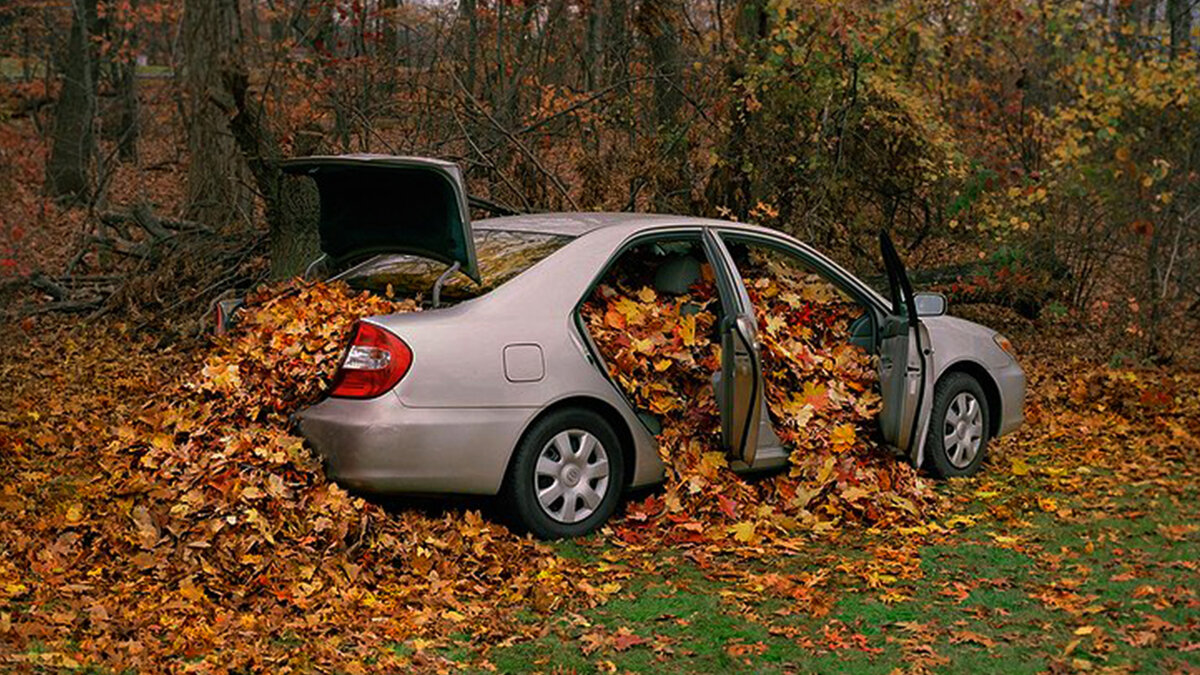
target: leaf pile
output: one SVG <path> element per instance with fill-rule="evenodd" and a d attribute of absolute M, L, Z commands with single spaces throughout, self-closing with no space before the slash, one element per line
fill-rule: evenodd
<path fill-rule="evenodd" d="M 0 525 L 6 546 L 0 558 L 0 589 L 5 601 L 23 606 L 10 630 L 0 630 L 0 641 L 16 640 L 5 650 L 26 650 L 34 639 L 57 646 L 48 666 L 98 660 L 115 670 L 162 669 L 165 656 L 197 660 L 187 670 L 304 670 L 333 664 L 351 673 L 366 660 L 393 669 L 407 664 L 387 646 L 416 639 L 418 646 L 462 630 L 493 642 L 521 631 L 510 610 L 520 607 L 548 611 L 564 605 L 564 598 L 603 598 L 578 575 L 564 575 L 567 563 L 533 540 L 517 537 L 473 512 L 429 516 L 412 509 L 392 514 L 325 481 L 319 462 L 284 426 L 288 413 L 319 396 L 340 352 L 351 318 L 416 309 L 411 301 L 393 303 L 335 285 L 297 286 L 251 304 L 236 333 L 195 369 L 194 379 L 160 388 L 161 403 L 148 403 L 115 422 L 106 439 L 81 434 L 72 441 L 104 471 L 74 488 L 72 495 L 42 495 L 60 508 L 50 517 L 31 518 L 44 502 L 15 495 Z M 65 348 L 59 359 L 72 360 L 77 345 Z M 20 436 L 34 454 L 39 439 Z M 104 353 L 120 353 L 120 347 L 108 344 Z"/>
<path fill-rule="evenodd" d="M 413 300 L 391 301 L 337 285 L 298 285 L 264 290 L 251 300 L 235 331 L 208 350 L 162 351 L 148 341 L 98 331 L 87 340 L 48 339 L 30 347 L 31 361 L 7 359 L 4 374 L 17 384 L 0 417 L 0 439 L 13 451 L 0 458 L 9 481 L 0 497 L 0 599 L 16 610 L 0 612 L 0 646 L 36 666 L 91 664 L 117 670 L 307 670 L 438 669 L 437 655 L 425 648 L 464 632 L 483 645 L 494 644 L 537 630 L 537 624 L 517 620 L 519 608 L 545 612 L 606 601 L 629 570 L 607 565 L 604 583 L 589 583 L 595 571 L 469 512 L 386 511 L 326 481 L 317 458 L 288 429 L 289 414 L 322 396 L 353 318 L 420 309 Z M 751 284 L 756 298 L 775 307 L 786 322 L 762 325 L 772 414 L 786 441 L 796 447 L 790 474 L 752 483 L 732 474 L 719 447 L 719 428 L 709 375 L 720 363 L 711 337 L 716 300 L 710 284 L 680 298 L 661 297 L 643 286 L 608 285 L 588 312 L 589 325 L 635 402 L 663 419 L 662 450 L 670 465 L 666 495 L 633 505 L 614 529 L 613 542 L 628 550 L 652 551 L 682 542 L 713 543 L 712 553 L 786 549 L 791 539 L 853 523 L 881 524 L 908 519 L 929 506 L 926 489 L 904 466 L 877 453 L 868 442 L 874 403 L 869 359 L 836 340 L 850 314 L 799 283 L 765 275 Z M 395 644 L 408 644 L 416 653 L 397 657 Z"/>
<path fill-rule="evenodd" d="M 764 262 L 745 280 L 758 314 L 766 397 L 772 423 L 790 454 L 791 469 L 782 475 L 754 481 L 734 475 L 720 446 L 720 420 L 711 377 L 720 369 L 720 347 L 714 334 L 719 301 L 709 274 L 680 296 L 660 295 L 635 272 L 622 271 L 602 285 L 583 308 L 587 325 L 613 377 L 636 408 L 654 415 L 662 425 L 658 444 L 669 475 L 665 495 L 631 506 L 617 536 L 630 545 L 653 546 L 663 543 L 727 543 L 730 538 L 743 544 L 788 546 L 797 535 L 829 533 L 849 524 L 873 526 L 914 523 L 931 511 L 937 500 L 931 486 L 906 465 L 895 460 L 876 438 L 878 398 L 872 357 L 849 343 L 849 324 L 861 310 L 853 303 L 842 300 L 823 280 Z"/>

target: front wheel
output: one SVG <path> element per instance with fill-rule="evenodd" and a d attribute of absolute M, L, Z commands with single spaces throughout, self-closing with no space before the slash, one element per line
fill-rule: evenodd
<path fill-rule="evenodd" d="M 554 539 L 581 536 L 598 528 L 610 517 L 619 502 L 624 480 L 623 457 L 617 435 L 602 416 L 589 410 L 572 408 L 555 411 L 534 424 L 518 444 L 503 489 L 503 496 L 518 524 L 539 538 Z"/>
<path fill-rule="evenodd" d="M 990 413 L 985 395 L 979 382 L 966 373 L 956 372 L 945 376 L 937 385 L 934 396 L 931 422 L 925 447 L 925 466 L 938 478 L 970 476 L 977 472 L 985 457 L 989 435 Z"/>

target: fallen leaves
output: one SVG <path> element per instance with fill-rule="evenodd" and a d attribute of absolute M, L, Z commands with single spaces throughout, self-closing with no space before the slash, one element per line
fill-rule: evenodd
<path fill-rule="evenodd" d="M 79 410 L 67 410 L 87 399 L 75 398 L 54 419 L 61 434 L 80 418 L 76 455 L 40 446 L 39 410 L 29 409 L 16 436 L 25 452 L 71 460 L 94 471 L 54 520 L 0 521 L 0 569 L 6 569 L 0 591 L 26 603 L 0 639 L 36 640 L 73 646 L 63 657 L 120 670 L 156 670 L 167 656 L 183 652 L 209 669 L 258 670 L 384 658 L 388 645 L 416 637 L 439 638 L 468 626 L 472 634 L 509 634 L 519 630 L 513 609 L 556 612 L 569 602 L 600 602 L 606 594 L 581 592 L 570 561 L 471 512 L 429 516 L 413 511 L 390 514 L 326 481 L 317 458 L 287 428 L 290 413 L 322 396 L 350 323 L 359 316 L 417 309 L 411 301 L 391 302 L 336 285 L 295 285 L 264 290 L 251 299 L 238 329 L 218 342 L 194 368 L 185 361 L 166 371 L 186 374 L 176 381 L 150 369 L 164 366 L 147 349 L 106 343 L 93 345 L 108 357 L 126 356 L 93 385 L 133 396 L 117 404 L 122 414 L 93 427 L 91 418 L 109 404 L 103 397 Z M 78 343 L 61 343 L 58 358 L 70 362 L 86 358 Z M 300 653 L 275 639 L 282 634 L 307 646 Z M 26 406 L 54 394 L 28 389 Z M 87 607 L 80 606 L 70 588 L 86 589 Z M 37 511 L 41 505 L 22 498 L 20 508 Z M 47 482 L 27 472 L 21 480 Z"/>
<path fill-rule="evenodd" d="M 854 524 L 892 525 L 913 524 L 933 510 L 937 500 L 928 483 L 890 455 L 878 439 L 876 416 L 878 405 L 873 357 L 849 343 L 849 325 L 861 310 L 826 288 L 827 282 L 789 269 L 765 268 L 746 280 L 759 317 L 762 361 L 770 419 L 790 453 L 790 470 L 772 478 L 750 482 L 734 474 L 720 445 L 720 423 L 711 376 L 720 370 L 720 347 L 714 339 L 719 302 L 710 276 L 704 276 L 682 296 L 655 292 L 643 275 L 655 266 L 632 264 L 604 280 L 583 308 L 583 317 L 613 376 L 636 408 L 657 416 L 663 428 L 657 439 L 668 474 L 665 497 L 631 505 L 624 521 L 616 525 L 617 537 L 627 544 L 650 548 L 670 544 L 709 545 L 728 551 L 729 542 L 746 547 L 742 554 L 759 555 L 796 546 L 793 539 L 829 535 Z"/>
<path fill-rule="evenodd" d="M 1186 500 L 1200 424 L 1196 377 L 1167 371 L 1096 374 L 1073 363 L 1031 366 L 1030 427 L 998 445 L 983 477 L 943 488 L 968 514 L 941 510 L 927 483 L 878 448 L 874 430 L 871 367 L 851 349 L 823 349 L 819 330 L 835 334 L 847 314 L 823 310 L 770 280 L 753 285 L 786 319 L 762 326 L 771 416 L 794 453 L 784 475 L 747 481 L 732 472 L 713 420 L 711 318 L 686 307 L 682 298 L 613 287 L 610 298 L 629 298 L 613 311 L 626 329 L 613 348 L 636 401 L 645 401 L 664 421 L 664 453 L 675 461 L 665 489 L 629 505 L 587 562 L 565 558 L 472 512 L 385 511 L 326 482 L 315 458 L 286 427 L 291 411 L 321 396 L 353 317 L 416 307 L 351 293 L 335 285 L 272 289 L 256 296 L 239 330 L 210 346 L 163 346 L 111 325 L 24 346 L 2 365 L 8 388 L 0 413 L 0 602 L 0 645 L 8 667 L 159 670 L 184 661 L 193 670 L 434 670 L 452 667 L 438 652 L 463 633 L 482 646 L 524 640 L 544 627 L 540 619 L 514 619 L 522 608 L 536 617 L 572 616 L 570 609 L 636 593 L 625 581 L 634 573 L 660 573 L 668 550 L 722 583 L 722 605 L 747 614 L 765 598 L 786 600 L 761 618 L 770 631 L 816 651 L 878 649 L 878 640 L 862 641 L 857 627 L 828 619 L 841 593 L 866 592 L 891 607 L 908 602 L 924 584 L 940 584 L 939 606 L 1002 622 L 1007 613 L 973 594 L 987 580 L 924 579 L 919 543 L 964 532 L 991 548 L 1023 553 L 1042 576 L 1007 584 L 1066 626 L 1053 655 L 1100 665 L 1107 649 L 1150 648 L 1195 653 L 1194 623 L 1176 617 L 1196 606 L 1194 589 L 1158 577 L 1166 570 L 1195 576 L 1195 560 L 1149 560 L 1111 526 L 1092 527 L 1101 517 L 1137 525 L 1155 514 L 1151 502 L 1127 509 L 1113 496 L 1141 489 L 1160 499 Z M 915 667 L 948 663 L 946 643 L 984 650 L 1005 638 L 980 626 L 944 626 L 936 648 L 923 633 L 898 641 Z M 653 630 L 603 631 L 596 656 L 675 650 Z M 1071 549 L 1047 546 L 1028 522 L 1036 516 L 1069 519 L 1087 532 Z M 801 575 L 764 571 L 753 564 L 813 549 L 814 540 L 831 558 Z M 1197 528 L 1187 521 L 1144 529 L 1182 548 L 1196 541 Z M 1089 578 L 1130 583 L 1119 602 L 1089 590 Z M 772 621 L 792 614 L 822 622 L 827 630 L 804 633 Z M 1085 573 L 1076 556 L 1111 552 L 1114 565 Z M 730 644 L 745 660 L 756 657 L 754 640 Z M 805 310 L 817 328 L 793 332 Z M 412 645 L 412 653 L 398 657 L 387 645 Z M 687 302 L 703 305 L 708 297 L 697 291 Z"/>

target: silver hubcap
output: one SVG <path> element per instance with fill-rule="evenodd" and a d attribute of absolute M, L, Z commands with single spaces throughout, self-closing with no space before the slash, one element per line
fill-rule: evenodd
<path fill-rule="evenodd" d="M 961 392 L 953 399 L 947 410 L 944 422 L 944 448 L 950 463 L 957 468 L 964 468 L 970 465 L 977 455 L 983 439 L 983 417 L 979 402 L 971 393 Z"/>
<path fill-rule="evenodd" d="M 571 429 L 558 433 L 540 451 L 536 465 L 534 480 L 538 502 L 545 513 L 559 523 L 572 524 L 588 518 L 600 506 L 608 487 L 610 471 L 606 452 L 602 444 L 591 433 L 578 429 Z"/>

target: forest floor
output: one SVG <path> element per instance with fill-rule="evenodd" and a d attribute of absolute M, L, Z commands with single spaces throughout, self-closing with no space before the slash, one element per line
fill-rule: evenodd
<path fill-rule="evenodd" d="M 653 568 L 629 579 L 621 593 L 601 607 L 544 623 L 538 638 L 489 651 L 487 660 L 502 672 L 646 672 L 865 673 L 918 672 L 1200 672 L 1200 453 L 1200 373 L 1124 369 L 1072 359 L 1071 338 L 1041 336 L 1029 325 L 1021 342 L 1030 383 L 1026 426 L 993 444 L 981 475 L 940 484 L 951 505 L 929 532 L 856 531 L 785 557 L 715 561 L 694 558 L 685 550 L 662 551 Z M 899 551 L 896 579 L 854 563 L 879 552 L 890 540 Z M 556 544 L 561 555 L 603 558 L 609 546 L 599 535 L 588 541 Z M 781 579 L 820 577 L 820 599 L 778 593 Z M 461 642 L 437 644 L 434 651 L 450 663 L 466 655 Z M 749 569 L 754 576 L 728 574 L 730 566 Z"/>
<path fill-rule="evenodd" d="M 764 578 L 760 588 L 735 587 L 688 559 L 685 551 L 664 551 L 659 571 L 632 578 L 623 593 L 598 609 L 551 621 L 541 638 L 491 651 L 488 658 L 502 672 L 624 672 L 889 673 L 898 668 L 944 672 L 1026 673 L 1101 670 L 1107 672 L 1196 672 L 1200 667 L 1200 565 L 1196 501 L 1200 496 L 1194 472 L 1177 466 L 1178 473 L 1115 484 L 1116 472 L 1062 461 L 1054 447 L 1021 455 L 1031 468 L 1023 475 L 998 477 L 994 461 L 990 477 L 956 482 L 946 487 L 963 514 L 960 530 L 918 548 L 920 578 L 885 593 L 838 569 L 842 562 L 870 554 L 851 538 L 788 558 L 747 563 Z M 771 593 L 773 576 L 830 570 L 835 601 L 820 615 L 789 612 L 790 600 Z M 450 662 L 469 653 L 449 642 L 435 651 Z M 564 555 L 595 555 L 570 543 L 557 545 Z M 1005 462 L 1014 460 L 1014 443 L 1000 443 Z"/>
<path fill-rule="evenodd" d="M 937 517 L 914 527 L 838 530 L 778 557 L 733 540 L 723 555 L 669 545 L 642 556 L 627 556 L 626 544 L 604 532 L 579 541 L 554 543 L 549 551 L 609 593 L 597 602 L 515 610 L 513 629 L 506 636 L 477 629 L 413 632 L 405 639 L 380 638 L 373 655 L 318 669 L 324 672 L 649 672 L 1075 672 L 1200 672 L 1200 486 L 1196 467 L 1200 446 L 1200 371 L 1122 368 L 1071 358 L 1067 340 L 1030 331 L 1018 342 L 1030 380 L 1026 426 L 993 444 L 981 476 L 938 486 L 948 504 Z M 163 619 L 144 634 L 125 631 L 120 643 L 95 638 L 120 616 L 119 608 L 102 606 L 86 578 L 137 579 L 138 556 L 103 561 L 130 568 L 128 577 L 116 573 L 73 534 L 91 520 L 108 519 L 135 537 L 148 527 L 123 495 L 99 495 L 117 469 L 92 455 L 104 436 L 129 434 L 126 421 L 163 393 L 163 383 L 197 364 L 204 348 L 181 352 L 146 340 L 94 339 L 94 332 L 62 331 L 51 339 L 72 355 L 64 358 L 25 338 L 5 342 L 0 376 L 13 385 L 0 423 L 0 614 L 0 668 L 119 672 L 130 663 L 154 670 L 203 670 L 204 653 L 186 650 Z M 267 648 L 300 653 L 316 647 L 316 637 L 287 629 L 271 632 Z M 171 606 L 222 601 L 215 591 L 198 590 L 187 577 Z M 460 519 L 459 504 L 432 505 L 433 517 Z M 73 565 L 81 570 L 71 583 L 61 583 Z"/>

